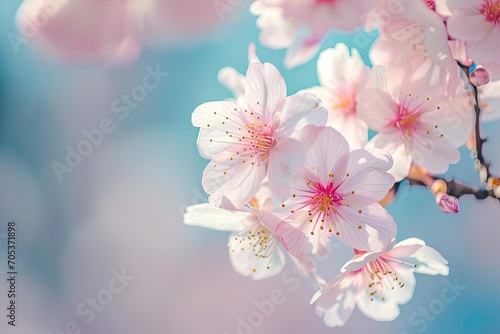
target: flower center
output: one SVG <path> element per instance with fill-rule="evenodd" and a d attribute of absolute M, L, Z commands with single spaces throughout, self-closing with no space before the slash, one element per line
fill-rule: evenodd
<path fill-rule="evenodd" d="M 419 113 L 415 114 L 405 109 L 404 113 L 400 115 L 397 122 L 397 126 L 401 128 L 406 130 L 407 133 L 410 129 L 411 129 L 412 125 L 420 120 L 420 116 Z"/>
<path fill-rule="evenodd" d="M 276 141 L 273 135 L 271 127 L 267 124 L 261 125 L 253 123 L 247 127 L 248 131 L 246 131 L 250 134 L 251 148 L 256 154 L 263 155 L 267 155 L 270 149 L 276 145 Z"/>
<path fill-rule="evenodd" d="M 326 192 L 322 192 L 312 197 L 313 205 L 317 211 L 325 211 L 329 210 L 332 206 L 339 205 L 342 200 L 341 196 L 335 193 Z"/>
<path fill-rule="evenodd" d="M 355 90 L 350 87 L 341 87 L 335 94 L 337 98 L 336 103 L 332 105 L 332 110 L 337 111 L 346 116 L 350 114 L 354 114 L 356 111 L 357 104 Z"/>
<path fill-rule="evenodd" d="M 384 294 L 384 290 L 393 289 L 396 287 L 403 288 L 404 286 L 404 281 L 392 267 L 387 262 L 380 258 L 368 263 L 361 269 L 364 280 L 367 285 L 367 290 L 373 302 L 373 298 L 378 298 L 384 301 L 385 299 Z"/>
<path fill-rule="evenodd" d="M 492 23 L 495 25 L 499 23 L 500 23 L 500 4 L 499 0 L 483 0 L 480 11 L 481 13 L 485 17 L 485 21 Z"/>
<path fill-rule="evenodd" d="M 227 246 L 230 250 L 230 251 L 234 253 L 247 250 L 251 250 L 255 255 L 255 257 L 262 258 L 269 258 L 270 249 L 269 248 L 273 246 L 275 241 L 274 235 L 266 228 L 259 223 L 258 223 L 240 232 L 230 240 Z"/>
<path fill-rule="evenodd" d="M 397 128 L 400 132 L 402 137 L 410 135 L 422 127 L 421 121 L 421 111 L 420 107 L 424 104 L 425 100 L 417 105 L 412 105 L 413 99 L 409 93 L 407 98 L 405 97 L 404 99 L 397 103 L 398 112 L 394 119 L 390 125 Z"/>
<path fill-rule="evenodd" d="M 338 103 L 332 106 L 333 110 L 339 110 L 342 114 L 347 115 L 355 113 L 357 103 L 356 102 L 356 101 L 349 96 L 340 96 L 338 100 Z"/>

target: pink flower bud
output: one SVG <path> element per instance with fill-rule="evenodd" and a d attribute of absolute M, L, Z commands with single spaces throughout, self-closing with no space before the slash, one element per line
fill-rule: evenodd
<path fill-rule="evenodd" d="M 458 213 L 459 211 L 459 202 L 457 198 L 453 196 L 449 196 L 448 194 L 441 192 L 436 195 L 436 202 L 439 208 L 445 213 Z"/>
<path fill-rule="evenodd" d="M 471 84 L 475 86 L 479 86 L 487 84 L 490 80 L 490 77 L 488 71 L 481 66 L 479 65 L 471 72 L 469 77 Z"/>

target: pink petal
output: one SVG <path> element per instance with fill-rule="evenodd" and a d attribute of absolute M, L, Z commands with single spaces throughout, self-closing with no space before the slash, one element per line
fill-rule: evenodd
<path fill-rule="evenodd" d="M 397 231 L 397 227 L 391 215 L 379 204 L 376 203 L 365 207 L 358 208 L 342 206 L 337 209 L 339 217 L 336 222 L 336 227 L 337 237 L 346 244 L 353 248 L 365 251 L 379 251 L 385 248 L 390 241 L 395 237 Z"/>
<path fill-rule="evenodd" d="M 346 173 L 350 175 L 346 179 L 338 188 L 339 193 L 348 194 L 344 199 L 352 205 L 358 203 L 364 205 L 372 204 L 379 201 L 385 197 L 394 184 L 394 177 L 386 171 L 392 167 L 392 157 L 386 152 L 379 149 L 359 149 L 350 153 Z"/>
<path fill-rule="evenodd" d="M 226 150 L 229 148 L 239 144 L 238 137 L 229 135 L 244 133 L 238 128 L 242 127 L 238 124 L 244 123 L 241 108 L 232 102 L 226 101 L 219 101 L 217 102 L 207 102 L 197 107 L 192 114 L 192 124 L 197 127 L 201 127 L 197 142 L 200 153 L 203 157 L 212 158 L 217 154 Z"/>
<path fill-rule="evenodd" d="M 449 272 L 448 261 L 437 251 L 433 248 L 425 245 L 425 242 L 416 238 L 411 238 L 400 242 L 390 251 L 384 255 L 398 261 L 407 263 L 407 266 L 415 272 L 430 275 L 438 275 L 447 276 Z"/>
<path fill-rule="evenodd" d="M 349 272 L 340 274 L 336 277 L 313 297 L 311 304 L 316 303 L 316 314 L 322 318 L 327 326 L 332 327 L 343 326 L 350 317 L 355 307 L 355 302 L 358 291 L 357 287 L 360 280 L 359 275 L 354 275 Z"/>
<path fill-rule="evenodd" d="M 273 123 L 277 125 L 276 136 L 281 137 L 287 137 L 292 135 L 294 131 L 297 131 L 301 129 L 306 125 L 311 124 L 320 126 L 325 125 L 328 115 L 327 110 L 320 106 L 320 101 L 316 95 L 310 93 L 302 92 L 286 98 L 286 102 L 282 112 L 276 115 Z"/>
<path fill-rule="evenodd" d="M 203 227 L 219 231 L 238 231 L 244 229 L 246 226 L 258 223 L 257 218 L 252 214 L 248 212 L 226 210 L 221 208 L 217 208 L 213 204 L 206 203 L 202 204 L 188 206 L 187 211 L 184 215 L 184 222 L 186 225 Z"/>
<path fill-rule="evenodd" d="M 299 218 L 299 219 L 293 222 L 283 221 L 277 226 L 276 233 L 280 238 L 283 245 L 292 256 L 299 258 L 304 258 L 308 253 L 311 247 L 309 243 L 308 238 L 303 230 L 302 231 L 304 221 L 307 221 L 307 213 L 303 213 Z"/>
<path fill-rule="evenodd" d="M 366 264 L 376 259 L 382 255 L 388 250 L 392 249 L 395 243 L 395 239 L 392 239 L 387 245 L 384 249 L 379 251 L 373 252 L 366 252 L 359 254 L 357 254 L 350 260 L 341 268 L 341 272 L 348 271 L 355 271 L 359 270 Z"/>
<path fill-rule="evenodd" d="M 271 149 L 269 153 L 268 174 L 269 186 L 273 194 L 279 201 L 284 202 L 287 198 L 289 194 L 289 180 L 302 166 L 305 160 L 305 152 L 301 143 L 297 140 L 289 138 L 284 138 L 279 141 L 277 145 Z"/>
<path fill-rule="evenodd" d="M 356 114 L 352 114 L 345 116 L 334 117 L 333 112 L 330 112 L 328 121 L 327 125 L 331 126 L 338 131 L 345 137 L 348 142 L 350 149 L 352 150 L 361 148 L 365 146 L 368 140 L 368 128 L 366 124 L 358 118 Z"/>
<path fill-rule="evenodd" d="M 383 131 L 387 128 L 393 119 L 397 112 L 397 106 L 395 101 L 389 94 L 378 89 L 373 89 L 371 88 L 362 90 L 358 93 L 357 98 L 358 105 L 357 110 L 358 117 L 366 123 L 368 127 L 378 132 Z"/>
<path fill-rule="evenodd" d="M 380 148 L 392 155 L 393 161 L 393 166 L 388 172 L 395 177 L 395 182 L 398 182 L 408 176 L 410 169 L 412 160 L 412 156 L 407 152 L 403 142 L 398 132 L 396 131 L 391 131 L 386 133 L 380 133 L 373 137 L 367 145 L 369 147 Z"/>
<path fill-rule="evenodd" d="M 248 107 L 254 112 L 260 113 L 263 118 L 263 122 L 270 123 L 274 114 L 281 110 L 285 104 L 286 94 L 286 88 L 285 83 L 281 75 L 274 65 L 267 63 L 263 64 L 259 63 L 250 63 L 246 76 L 245 95 Z"/>
<path fill-rule="evenodd" d="M 486 21 L 483 15 L 475 8 L 471 7 L 469 8 L 458 9 L 452 12 L 452 16 L 447 21 L 447 26 L 449 34 L 454 38 L 466 41 L 481 41 L 494 27 L 494 25 Z M 472 30 L 471 27 L 475 27 Z"/>
<path fill-rule="evenodd" d="M 99 1 L 95 0 L 72 0 L 58 3 L 50 0 L 24 1 L 18 11 L 16 19 L 22 34 L 29 38 L 36 37 L 36 42 L 40 44 L 43 50 L 47 55 L 60 60 L 69 62 L 82 61 L 132 61 L 139 55 L 141 47 L 140 23 L 137 16 L 132 15 L 128 8 L 128 1 L 112 0 Z M 38 17 L 45 17 L 44 25 L 37 24 Z"/>
<path fill-rule="evenodd" d="M 319 180 L 322 184 L 326 185 L 331 181 L 335 184 L 340 184 L 344 177 L 348 159 L 349 149 L 348 143 L 340 133 L 331 127 L 318 127 L 310 125 L 303 128 L 301 132 L 301 140 L 307 153 L 306 162 L 305 166 L 307 170 L 317 176 Z M 333 178 L 328 176 L 333 173 Z"/>
<path fill-rule="evenodd" d="M 293 68 L 299 65 L 303 64 L 313 58 L 318 51 L 321 45 L 321 40 L 317 40 L 313 42 L 306 42 L 302 39 L 298 38 L 289 48 L 286 54 L 284 63 L 287 68 Z"/>
<path fill-rule="evenodd" d="M 450 164 L 456 164 L 460 159 L 460 152 L 444 137 L 442 138 L 436 135 L 429 135 L 418 132 L 414 134 L 412 142 L 412 149 L 411 153 L 414 161 L 420 166 L 426 169 L 433 174 L 444 174 L 448 169 Z"/>
<path fill-rule="evenodd" d="M 244 205 L 255 195 L 260 188 L 266 175 L 266 166 L 259 161 L 259 157 L 250 158 L 250 157 L 243 158 L 230 151 L 225 151 L 216 155 L 204 170 L 203 175 L 202 182 L 204 190 L 210 195 L 210 202 L 219 206 L 224 196 L 236 206 Z"/>

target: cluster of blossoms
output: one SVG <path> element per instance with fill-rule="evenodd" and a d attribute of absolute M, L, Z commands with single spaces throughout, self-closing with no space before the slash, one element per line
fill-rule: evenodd
<path fill-rule="evenodd" d="M 448 275 L 448 262 L 435 250 L 419 239 L 412 238 L 396 243 L 397 225 L 384 206 L 392 202 L 401 182 L 426 186 L 435 196 L 437 205 L 446 213 L 458 213 L 458 197 L 472 193 L 477 199 L 500 198 L 500 180 L 493 176 L 483 156 L 479 122 L 498 119 L 499 76 L 500 61 L 497 41 L 500 37 L 500 0 L 429 1 L 403 0 L 334 0 L 330 1 L 256 0 L 250 10 L 258 16 L 257 25 L 262 29 L 261 43 L 272 48 L 288 48 L 285 64 L 292 67 L 307 61 L 316 55 L 327 32 L 338 30 L 347 31 L 357 28 L 378 29 L 380 35 L 369 51 L 371 64 L 367 67 L 357 51 L 341 43 L 320 53 L 317 64 L 319 86 L 308 88 L 289 96 L 282 76 L 272 64 L 259 62 L 253 44 L 249 49 L 250 64 L 245 76 L 230 68 L 221 69 L 218 80 L 233 92 L 235 99 L 201 104 L 192 114 L 192 125 L 199 127 L 198 148 L 201 155 L 210 161 L 203 173 L 202 183 L 210 202 L 189 207 L 184 217 L 185 224 L 232 232 L 227 246 L 233 267 L 240 274 L 258 280 L 274 276 L 281 271 L 287 258 L 317 285 L 318 290 L 310 302 L 327 325 L 332 327 L 344 325 L 356 306 L 368 317 L 383 321 L 394 320 L 399 314 L 399 306 L 411 300 L 415 285 L 414 273 L 433 275 Z M 353 258 L 342 267 L 338 276 L 327 283 L 312 265 L 311 257 L 324 255 L 329 250 L 332 236 L 353 249 Z M 477 169 L 485 186 L 479 190 L 436 176 L 446 173 L 450 165 L 460 162 L 459 148 L 466 145 L 474 152 Z"/>
<path fill-rule="evenodd" d="M 329 124 L 345 122 L 330 116 L 338 109 L 346 107 L 349 102 L 341 101 L 333 111 L 321 106 L 321 101 L 311 92 L 301 92 L 287 97 L 285 83 L 277 69 L 269 63 L 252 62 L 245 77 L 233 76 L 230 69 L 223 70 L 220 77 L 234 84 L 233 91 L 237 91 L 237 83 L 242 90 L 236 101 L 209 102 L 201 105 L 193 112 L 192 123 L 200 128 L 198 147 L 201 155 L 211 159 L 203 174 L 203 187 L 210 196 L 209 203 L 195 205 L 188 208 L 184 218 L 186 224 L 233 232 L 227 245 L 231 261 L 236 271 L 254 279 L 263 279 L 278 274 L 285 264 L 285 254 L 322 289 L 314 296 L 318 312 L 329 326 L 343 325 L 356 305 L 367 315 L 379 320 L 393 320 L 399 313 L 398 305 L 407 302 L 412 295 L 415 283 L 413 272 L 448 275 L 447 262 L 439 253 L 419 239 L 408 239 L 394 246 L 397 229 L 392 217 L 379 202 L 383 200 L 394 185 L 395 177 L 389 172 L 393 167 L 393 159 L 387 151 L 364 144 L 362 148 L 351 147 L 343 135 Z M 327 285 L 310 264 L 310 256 L 323 254 L 329 250 L 332 235 L 354 249 L 354 257 L 342 268 L 342 272 Z M 347 50 L 344 46 L 330 52 L 334 58 L 342 58 Z M 354 118 L 351 123 L 358 124 L 367 132 L 367 126 Z M 366 68 L 359 66 L 360 71 L 350 73 L 371 73 Z M 355 88 L 344 85 L 345 91 Z M 345 113 L 345 118 L 356 116 Z"/>

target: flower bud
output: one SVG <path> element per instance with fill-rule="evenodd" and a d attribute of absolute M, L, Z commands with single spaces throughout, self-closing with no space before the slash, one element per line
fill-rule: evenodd
<path fill-rule="evenodd" d="M 479 86 L 487 84 L 490 80 L 490 77 L 488 71 L 481 66 L 479 65 L 470 73 L 469 77 L 470 83 L 475 86 Z"/>
<path fill-rule="evenodd" d="M 441 192 L 447 192 L 447 185 L 445 181 L 440 179 L 438 179 L 434 181 L 431 187 L 431 192 L 435 195 Z"/>
<path fill-rule="evenodd" d="M 445 213 L 458 213 L 459 211 L 459 202 L 457 198 L 453 196 L 449 196 L 449 195 L 443 192 L 441 192 L 436 195 L 436 202 L 439 208 Z"/>

